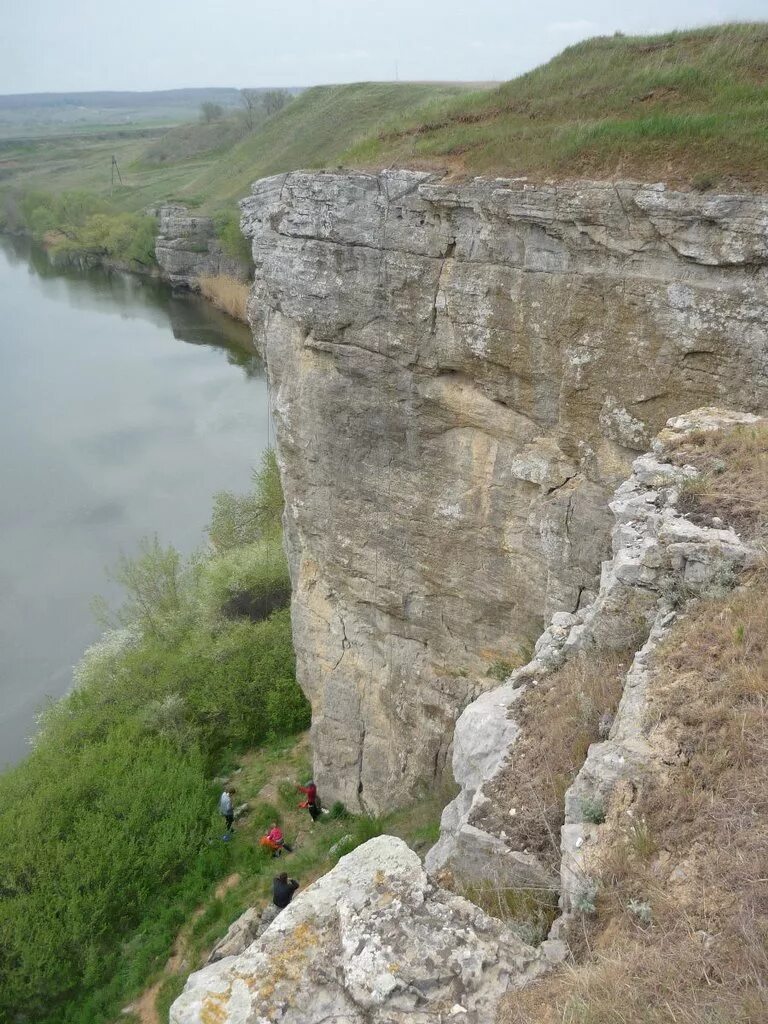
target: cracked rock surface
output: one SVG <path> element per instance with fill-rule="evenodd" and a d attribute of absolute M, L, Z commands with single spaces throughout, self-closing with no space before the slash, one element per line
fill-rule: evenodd
<path fill-rule="evenodd" d="M 271 1022 L 283 1024 L 413 1024 L 437 1024 L 453 1018 L 472 1024 L 492 1022 L 501 995 L 536 978 L 562 953 L 559 943 L 547 943 L 536 951 L 468 901 L 436 887 L 428 879 L 416 854 L 397 838 L 384 836 L 371 840 L 342 859 L 334 869 L 297 896 L 260 938 L 239 955 L 225 958 L 192 975 L 170 1011 L 170 1024 L 251 1024 Z"/>
<path fill-rule="evenodd" d="M 575 614 L 556 613 L 536 644 L 532 661 L 511 674 L 505 684 L 469 705 L 457 722 L 452 771 L 462 790 L 442 814 L 440 841 L 427 853 L 426 866 L 432 873 L 447 867 L 458 879 L 486 878 L 499 885 L 541 884 L 560 889 L 561 906 L 566 917 L 592 883 L 586 865 L 599 825 L 585 819 L 584 806 L 607 807 L 618 787 L 635 785 L 652 762 L 664 760 L 659 737 L 650 741 L 646 710 L 646 691 L 654 653 L 676 621 L 674 605 L 702 594 L 739 574 L 756 557 L 733 529 L 693 524 L 677 507 L 681 486 L 700 475 L 694 467 L 678 465 L 667 456 L 691 435 L 761 422 L 754 415 L 707 407 L 670 420 L 653 443 L 653 451 L 636 459 L 630 477 L 617 488 L 610 505 L 615 521 L 612 537 L 613 557 L 603 563 L 598 597 L 586 608 Z M 622 697 L 603 742 L 591 744 L 582 768 L 565 794 L 565 816 L 560 838 L 560 880 L 548 876 L 544 865 L 505 842 L 505 781 L 515 774 L 515 744 L 521 732 L 515 720 L 515 707 L 529 689 L 577 654 L 627 648 L 637 651 L 624 680 Z M 494 847 L 494 859 L 487 858 L 488 848 Z"/>
<path fill-rule="evenodd" d="M 450 758 L 454 722 L 467 704 L 495 683 L 486 673 L 494 664 L 518 662 L 554 612 L 578 614 L 594 599 L 610 544 L 609 496 L 668 418 L 704 405 L 728 405 L 757 412 L 768 407 L 768 198 L 674 193 L 661 186 L 581 182 L 554 186 L 500 179 L 449 184 L 421 171 L 296 172 L 259 181 L 242 205 L 244 230 L 252 241 L 256 271 L 249 312 L 256 339 L 266 357 L 286 505 L 286 535 L 293 580 L 293 623 L 299 681 L 313 704 L 314 772 L 323 800 L 377 813 L 404 803 L 442 773 Z"/>
<path fill-rule="evenodd" d="M 208 276 L 227 276 L 243 282 L 247 281 L 249 273 L 248 267 L 238 260 L 226 254 L 221 247 L 212 218 L 191 214 L 187 208 L 180 204 L 167 204 L 158 210 L 158 235 L 156 241 L 156 258 L 165 278 L 175 286 L 196 289 L 199 277 Z"/>

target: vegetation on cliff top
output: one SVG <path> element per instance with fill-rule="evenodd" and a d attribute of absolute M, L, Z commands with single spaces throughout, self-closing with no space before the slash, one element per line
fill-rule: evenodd
<path fill-rule="evenodd" d="M 491 174 L 562 178 L 624 178 L 665 182 L 702 188 L 765 187 L 768 183 L 768 23 L 734 24 L 648 37 L 598 37 L 568 48 L 548 63 L 497 88 L 437 104 L 407 121 L 393 118 L 372 137 L 344 153 L 343 162 L 364 166 L 401 165 L 446 169 L 458 174 Z"/>
<path fill-rule="evenodd" d="M 41 238 L 40 212 L 33 222 L 18 208 L 20 191 L 36 190 L 38 206 L 52 207 L 56 201 L 42 193 L 87 195 L 95 208 L 87 225 L 57 219 L 49 239 L 61 249 L 87 251 L 143 263 L 151 249 L 152 222 L 138 215 L 162 202 L 179 201 L 219 218 L 221 239 L 229 253 L 249 259 L 237 226 L 236 204 L 257 178 L 297 168 L 411 166 L 467 174 L 529 175 L 540 178 L 634 178 L 702 189 L 762 188 L 768 185 L 768 23 L 726 25 L 651 37 L 600 37 L 572 46 L 545 65 L 492 89 L 434 83 L 368 83 L 310 88 L 278 112 L 247 126 L 241 117 L 175 127 L 159 139 L 112 135 L 2 142 L 4 163 L 0 224 L 26 226 Z M 111 182 L 111 158 L 114 153 L 122 170 L 122 182 Z"/>
<path fill-rule="evenodd" d="M 0 1019 L 23 1019 L 83 1024 L 107 1019 L 167 956 L 174 933 L 215 880 L 235 869 L 252 871 L 260 855 L 251 846 L 232 850 L 218 841 L 221 827 L 215 811 L 218 792 L 209 779 L 240 751 L 304 730 L 309 722 L 309 707 L 295 681 L 288 600 L 290 589 L 279 529 L 282 501 L 274 458 L 270 452 L 256 480 L 253 496 L 218 495 L 211 530 L 217 549 L 184 561 L 175 550 L 148 540 L 137 558 L 122 558 L 114 573 L 127 595 L 124 605 L 110 616 L 111 632 L 85 655 L 75 674 L 76 687 L 67 698 L 46 708 L 32 755 L 0 777 Z"/>

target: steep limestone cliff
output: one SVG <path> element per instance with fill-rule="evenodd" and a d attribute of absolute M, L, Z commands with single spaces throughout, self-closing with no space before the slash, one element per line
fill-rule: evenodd
<path fill-rule="evenodd" d="M 553 612 L 577 613 L 593 598 L 609 541 L 608 495 L 668 417 L 713 402 L 759 411 L 768 405 L 767 282 L 768 200 L 752 196 L 705 196 L 634 184 L 583 183 L 557 186 L 505 180 L 449 184 L 423 173 L 398 171 L 376 174 L 299 172 L 259 181 L 243 205 L 243 228 L 252 240 L 256 273 L 251 302 L 251 324 L 267 359 L 279 456 L 287 502 L 286 531 L 294 585 L 293 620 L 300 682 L 312 701 L 316 776 L 323 796 L 375 812 L 401 803 L 440 774 L 450 753 L 454 722 L 468 702 L 495 683 L 486 675 L 493 663 L 518 661 Z"/>
<path fill-rule="evenodd" d="M 193 974 L 170 1012 L 172 1024 L 230 1024 L 253 1019 L 284 1022 L 367 1021 L 551 1021 L 563 1011 L 540 979 L 567 959 L 570 968 L 548 981 L 563 988 L 581 970 L 588 979 L 608 961 L 602 946 L 593 958 L 587 932 L 629 933 L 621 954 L 640 971 L 651 970 L 635 1020 L 669 1020 L 669 993 L 653 993 L 654 977 L 692 987 L 697 1008 L 705 988 L 711 1004 L 729 1007 L 738 993 L 757 1011 L 733 1020 L 761 1020 L 760 974 L 766 907 L 760 866 L 765 852 L 764 795 L 764 676 L 748 672 L 763 661 L 766 583 L 763 553 L 767 419 L 707 407 L 671 421 L 613 495 L 613 557 L 604 563 L 598 597 L 578 614 L 557 613 L 538 641 L 533 660 L 465 710 L 457 725 L 454 764 L 464 790 L 443 817 L 443 836 L 424 863 L 398 839 L 383 835 L 358 848 L 303 892 L 257 937 L 252 928 L 257 912 L 248 910 L 224 939 L 225 957 Z M 583 748 L 568 790 L 558 789 L 553 744 L 537 749 L 527 779 L 517 753 L 534 721 L 519 717 L 520 708 L 550 683 L 560 702 L 568 698 L 563 669 L 579 659 L 599 674 L 601 651 L 619 645 L 631 652 L 616 695 L 616 713 L 602 737 Z M 553 782 L 561 827 L 550 828 L 551 856 L 542 862 L 519 845 L 521 819 L 539 823 Z M 740 461 L 741 472 L 754 474 L 739 500 L 700 504 L 695 495 L 713 496 L 712 474 L 733 472 L 716 452 Z M 681 665 L 676 651 L 694 634 L 697 617 L 720 638 Z M 559 891 L 562 912 L 547 936 L 537 911 L 548 886 Z M 686 807 L 688 834 L 664 827 L 662 808 L 673 798 Z M 613 992 L 624 964 L 620 961 L 607 992 L 612 1012 L 599 1019 L 624 1019 L 627 997 Z M 755 623 L 725 611 L 762 598 L 765 607 Z M 548 734 L 565 747 L 576 738 L 561 718 Z M 442 886 L 463 882 L 477 906 Z M 719 517 L 737 512 L 743 537 Z M 745 773 L 745 791 L 734 795 L 732 775 Z M 581 714 L 588 716 L 589 690 L 580 689 Z M 717 861 L 729 861 L 732 876 L 711 869 Z M 701 1012 L 690 1020 L 732 1019 Z M 658 967 L 674 951 L 670 973 Z M 522 1004 L 536 1008 L 531 1016 L 520 1015 Z M 626 989 L 643 982 L 619 977 Z M 703 772 L 710 784 L 690 785 Z M 710 685 L 694 669 L 697 657 Z M 676 793 L 687 772 L 688 789 Z"/>

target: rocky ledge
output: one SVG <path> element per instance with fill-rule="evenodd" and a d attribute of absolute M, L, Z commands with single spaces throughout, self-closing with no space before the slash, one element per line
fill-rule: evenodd
<path fill-rule="evenodd" d="M 473 904 L 430 883 L 417 855 L 399 839 L 382 835 L 344 857 L 334 869 L 295 898 L 260 937 L 241 954 L 221 960 L 192 975 L 171 1010 L 170 1024 L 277 1022 L 284 1024 L 410 1024 L 415 1021 L 431 1024 L 452 1020 L 483 1024 L 494 1019 L 497 1003 L 509 989 L 527 984 L 565 953 L 561 943 L 549 942 L 535 950 Z"/>
<path fill-rule="evenodd" d="M 217 237 L 213 218 L 190 214 L 188 208 L 180 204 L 167 204 L 157 211 L 159 226 L 155 249 L 156 260 L 164 277 L 174 286 L 196 290 L 199 278 L 209 276 L 227 276 L 243 282 L 248 280 L 249 268 L 240 261 L 225 254 Z"/>
<path fill-rule="evenodd" d="M 678 507 L 682 487 L 699 477 L 697 469 L 673 461 L 674 452 L 695 434 L 766 422 L 753 415 L 707 407 L 671 420 L 654 441 L 651 452 L 636 459 L 629 479 L 619 486 L 610 505 L 616 523 L 612 533 L 613 557 L 603 564 L 598 597 L 586 608 L 571 614 L 557 613 L 537 642 L 532 660 L 511 674 L 505 683 L 468 706 L 456 725 L 452 770 L 462 790 L 442 815 L 441 838 L 425 859 L 431 873 L 447 869 L 458 882 L 490 881 L 499 886 L 539 885 L 560 890 L 561 907 L 567 916 L 591 884 L 586 864 L 601 826 L 589 820 L 588 808 L 608 809 L 615 792 L 622 787 L 634 791 L 653 764 L 671 763 L 668 738 L 648 719 L 645 695 L 655 650 L 665 640 L 686 602 L 732 582 L 757 555 L 730 527 L 693 523 Z M 540 807 L 510 807 L 509 782 L 517 774 L 516 748 L 521 736 L 517 710 L 530 691 L 576 656 L 594 657 L 608 650 L 637 651 L 624 678 L 621 699 L 604 741 L 590 745 L 583 767 L 566 793 L 558 874 L 526 850 L 517 848 L 509 835 L 525 814 L 537 817 Z"/>

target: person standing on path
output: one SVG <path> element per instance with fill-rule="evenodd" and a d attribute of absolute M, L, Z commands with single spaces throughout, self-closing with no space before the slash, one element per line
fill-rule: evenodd
<path fill-rule="evenodd" d="M 314 780 L 309 780 L 305 786 L 296 786 L 297 790 L 305 795 L 305 800 L 299 804 L 299 808 L 308 810 L 313 823 L 317 820 L 321 813 L 321 806 L 317 791 L 317 787 Z"/>
<path fill-rule="evenodd" d="M 234 813 L 234 809 L 232 797 L 237 791 L 233 788 L 225 788 L 220 796 L 219 805 L 219 812 L 225 818 L 226 824 L 226 830 L 229 834 L 233 831 Z"/>

